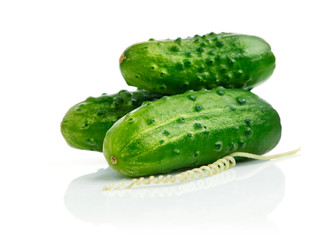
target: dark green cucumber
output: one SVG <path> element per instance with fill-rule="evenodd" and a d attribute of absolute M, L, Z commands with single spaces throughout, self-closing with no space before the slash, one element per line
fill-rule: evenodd
<path fill-rule="evenodd" d="M 195 90 L 199 90 L 203 88 L 211 89 L 220 86 L 227 88 L 240 88 L 249 90 L 269 77 L 272 73 L 275 67 L 275 58 L 268 43 L 259 37 L 253 36 L 229 33 L 221 33 L 219 34 L 211 33 L 203 36 L 196 36 L 183 39 L 157 41 L 153 40 L 146 42 L 135 44 L 126 49 L 120 58 L 120 67 L 122 75 L 128 84 L 143 89 L 147 89 L 156 92 L 168 94 L 173 94 L 182 93 L 190 89 Z"/>
<path fill-rule="evenodd" d="M 132 92 L 125 90 L 121 90 L 119 93 L 111 95 L 104 94 L 98 98 L 90 97 L 84 101 L 77 104 L 70 108 L 64 117 L 61 126 L 61 131 L 65 139 L 69 145 L 75 148 L 87 150 L 102 151 L 104 138 L 107 131 L 118 119 L 140 106 L 145 101 L 149 101 L 159 99 L 162 95 L 144 90 L 140 90 Z"/>
<path fill-rule="evenodd" d="M 104 156 L 111 167 L 123 175 L 135 177 L 169 172 L 176 169 L 199 166 L 211 163 L 224 156 L 237 151 L 242 151 L 257 154 L 263 154 L 269 151 L 279 142 L 281 135 L 281 128 L 279 115 L 269 104 L 250 91 L 239 89 L 225 89 L 220 87 L 212 90 L 188 91 L 182 94 L 165 97 L 153 102 L 145 103 L 139 108 L 117 121 L 107 133 L 104 142 Z"/>

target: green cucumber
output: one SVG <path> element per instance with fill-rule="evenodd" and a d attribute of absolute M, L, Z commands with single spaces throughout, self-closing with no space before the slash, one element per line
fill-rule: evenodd
<path fill-rule="evenodd" d="M 61 131 L 65 139 L 69 145 L 75 148 L 87 150 L 102 151 L 104 138 L 107 131 L 118 119 L 140 106 L 145 101 L 159 99 L 162 95 L 144 90 L 140 90 L 132 92 L 126 90 L 122 90 L 116 94 L 108 95 L 104 94 L 101 96 L 96 98 L 92 97 L 87 98 L 86 100 L 77 104 L 70 108 L 64 117 L 61 124 Z"/>
<path fill-rule="evenodd" d="M 118 120 L 107 133 L 104 142 L 104 155 L 108 163 L 113 169 L 126 176 L 136 177 L 154 174 L 167 173 L 176 169 L 202 166 L 213 162 L 222 157 L 234 152 L 241 151 L 256 154 L 264 154 L 273 148 L 279 142 L 281 135 L 281 128 L 279 115 L 269 104 L 250 91 L 241 89 L 226 89 L 219 87 L 212 90 L 188 91 L 182 94 L 162 98 L 153 102 L 149 102 Z"/>
<path fill-rule="evenodd" d="M 221 33 L 219 34 L 211 33 L 206 35 L 190 37 L 183 39 L 157 41 L 153 40 L 132 45 L 124 51 L 119 60 L 121 72 L 128 85 L 135 86 L 142 89 L 147 89 L 156 92 L 167 94 L 173 94 L 182 93 L 189 89 L 198 90 L 205 88 L 210 89 L 220 86 L 227 88 L 240 88 L 249 90 L 270 77 L 275 67 L 275 58 L 272 52 L 269 44 L 259 37 L 253 36 L 229 33 Z"/>

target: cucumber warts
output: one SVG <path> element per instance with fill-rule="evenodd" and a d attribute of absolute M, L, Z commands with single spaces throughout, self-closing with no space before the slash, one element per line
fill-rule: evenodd
<path fill-rule="evenodd" d="M 141 105 L 145 101 L 155 100 L 164 95 L 162 95 L 144 90 L 140 90 L 132 92 L 125 90 L 121 90 L 119 93 L 111 95 L 104 94 L 98 98 L 90 97 L 84 101 L 77 104 L 70 108 L 64 117 L 61 124 L 61 131 L 65 139 L 69 145 L 75 148 L 89 150 L 102 151 L 104 137 L 109 128 L 120 118 Z"/>
<path fill-rule="evenodd" d="M 152 41 L 135 44 L 126 49 L 119 59 L 121 72 L 126 82 L 130 85 L 160 93 L 171 94 L 182 93 L 189 89 L 198 90 L 205 88 L 210 89 L 220 86 L 227 88 L 241 88 L 249 90 L 269 77 L 272 73 L 275 67 L 275 58 L 268 43 L 259 37 L 229 33 L 221 33 L 219 34 L 212 33 L 202 36 L 197 35 L 184 39 L 157 41 L 150 39 Z"/>
<path fill-rule="evenodd" d="M 169 172 L 176 169 L 202 166 L 213 162 L 222 157 L 234 152 L 241 151 L 256 154 L 263 154 L 270 150 L 279 142 L 281 135 L 281 128 L 279 115 L 268 103 L 249 91 L 240 89 L 225 89 L 220 87 L 212 90 L 188 91 L 182 94 L 162 98 L 156 101 L 146 103 L 136 110 L 126 115 L 115 123 L 107 133 L 104 142 L 104 155 L 109 165 L 123 175 L 135 177 Z"/>

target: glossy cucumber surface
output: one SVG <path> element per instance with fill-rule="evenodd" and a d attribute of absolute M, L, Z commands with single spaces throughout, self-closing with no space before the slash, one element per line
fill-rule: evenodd
<path fill-rule="evenodd" d="M 217 88 L 211 90 L 189 91 L 182 94 L 165 97 L 153 102 L 145 103 L 139 108 L 118 120 L 107 133 L 104 142 L 104 155 L 109 165 L 123 175 L 134 177 L 156 174 L 167 173 L 175 169 L 195 167 L 211 163 L 224 156 L 234 152 L 240 151 L 257 154 L 264 154 L 273 148 L 279 142 L 281 135 L 281 127 L 279 115 L 268 103 L 249 91 L 240 89 L 231 89 Z"/>
<path fill-rule="evenodd" d="M 118 119 L 140 106 L 145 101 L 149 101 L 159 99 L 162 95 L 143 90 L 131 92 L 122 89 L 119 93 L 110 95 L 103 94 L 101 97 L 89 97 L 84 101 L 77 104 L 70 108 L 64 117 L 61 124 L 61 131 L 63 136 L 69 145 L 75 148 L 87 150 L 102 151 L 104 138 L 108 130 Z"/>
<path fill-rule="evenodd" d="M 271 76 L 275 67 L 275 58 L 268 43 L 259 37 L 232 33 L 221 33 L 219 34 L 211 33 L 201 36 L 197 35 L 183 39 L 157 41 L 153 39 L 147 42 L 138 43 L 129 47 L 124 51 L 119 60 L 121 72 L 127 84 L 143 89 L 147 89 L 156 92 L 167 94 L 173 94 L 182 93 L 189 89 L 198 90 L 205 88 L 210 89 L 220 86 L 227 88 L 240 88 L 249 90 L 262 82 Z"/>

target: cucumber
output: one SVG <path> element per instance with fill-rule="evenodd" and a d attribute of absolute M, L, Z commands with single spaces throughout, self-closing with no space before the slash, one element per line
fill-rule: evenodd
<path fill-rule="evenodd" d="M 220 86 L 227 88 L 240 88 L 249 90 L 262 82 L 271 76 L 275 67 L 275 58 L 272 52 L 269 44 L 259 37 L 239 34 L 227 33 L 221 33 L 219 34 L 211 33 L 206 35 L 190 37 L 183 39 L 157 41 L 153 40 L 146 42 L 134 44 L 125 50 L 119 59 L 121 72 L 128 85 L 165 94 L 173 94 L 182 93 L 189 89 L 198 90 L 205 88 L 210 89 Z"/>
<path fill-rule="evenodd" d="M 70 108 L 64 117 L 61 124 L 61 132 L 68 144 L 72 147 L 80 149 L 98 151 L 102 152 L 104 137 L 109 128 L 120 118 L 141 105 L 145 101 L 159 99 L 162 95 L 144 90 L 140 90 L 132 92 L 126 90 L 122 90 L 116 94 L 108 95 L 104 94 L 99 97 L 89 97 L 84 101 L 77 104 Z"/>
<path fill-rule="evenodd" d="M 238 89 L 226 89 L 219 87 L 212 90 L 188 91 L 182 94 L 165 97 L 153 102 L 149 102 L 118 120 L 107 133 L 104 142 L 104 155 L 109 165 L 122 175 L 134 177 L 165 173 L 182 168 L 196 167 L 211 163 L 222 157 L 234 152 L 241 151 L 256 154 L 263 154 L 270 150 L 279 142 L 281 135 L 281 127 L 279 115 L 269 104 L 248 90 Z"/>

